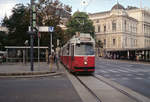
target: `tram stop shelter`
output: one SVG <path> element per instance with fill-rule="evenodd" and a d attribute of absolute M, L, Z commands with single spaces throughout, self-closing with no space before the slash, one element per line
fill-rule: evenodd
<path fill-rule="evenodd" d="M 6 62 L 21 62 L 25 63 L 30 61 L 30 46 L 5 46 L 5 48 L 7 52 Z M 46 62 L 48 58 L 48 47 L 46 46 L 39 47 L 37 46 L 32 47 L 34 48 L 34 57 L 33 59 L 35 62 L 38 61 Z"/>

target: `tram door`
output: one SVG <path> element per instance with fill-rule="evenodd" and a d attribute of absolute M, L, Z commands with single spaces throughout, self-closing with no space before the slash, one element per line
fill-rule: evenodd
<path fill-rule="evenodd" d="M 69 69 L 69 55 L 70 45 L 68 43 L 67 48 L 67 66 Z"/>
<path fill-rule="evenodd" d="M 72 65 L 74 58 L 74 45 L 72 43 L 71 48 L 71 67 L 72 69 Z"/>

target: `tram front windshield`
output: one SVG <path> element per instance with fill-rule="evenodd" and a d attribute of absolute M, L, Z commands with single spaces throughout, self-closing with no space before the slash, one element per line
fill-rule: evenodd
<path fill-rule="evenodd" d="M 75 54 L 78 55 L 94 55 L 94 48 L 92 43 L 79 43 L 81 44 L 77 44 L 75 48 Z"/>

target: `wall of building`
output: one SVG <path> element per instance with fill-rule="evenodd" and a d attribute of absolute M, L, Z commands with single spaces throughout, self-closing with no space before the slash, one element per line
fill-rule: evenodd
<path fill-rule="evenodd" d="M 115 49 L 122 49 L 126 48 L 130 49 L 137 48 L 143 48 L 150 47 L 150 19 L 150 14 L 147 13 L 149 12 L 143 13 L 146 12 L 140 9 L 133 9 L 131 10 L 124 10 L 126 11 L 120 10 L 118 13 L 118 9 L 116 12 L 115 10 L 101 13 L 97 14 L 89 15 L 89 17 L 94 23 L 96 35 L 96 39 L 99 40 L 101 40 L 104 44 L 104 39 L 106 39 L 106 48 Z M 113 27 L 112 22 L 115 21 L 116 25 L 116 30 L 113 30 L 112 25 Z M 113 44 L 113 40 L 111 39 L 115 39 L 116 44 L 114 46 Z M 105 28 L 103 27 L 106 26 Z"/>

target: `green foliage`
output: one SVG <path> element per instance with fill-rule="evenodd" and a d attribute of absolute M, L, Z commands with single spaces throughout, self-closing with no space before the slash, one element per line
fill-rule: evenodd
<path fill-rule="evenodd" d="M 8 37 L 6 33 L 1 31 L 0 32 L 0 45 L 6 45 L 8 40 Z"/>
<path fill-rule="evenodd" d="M 64 44 L 66 40 L 65 40 L 66 38 L 64 37 L 66 37 L 63 30 L 57 25 L 59 25 L 61 21 L 61 17 L 70 17 L 70 15 L 65 13 L 63 9 L 64 9 L 69 12 L 71 12 L 71 8 L 67 5 L 63 5 L 59 0 L 50 1 L 52 0 L 39 0 L 39 4 L 38 2 L 37 7 L 38 11 L 37 9 L 38 20 L 38 24 L 42 26 L 42 25 L 45 26 L 53 26 L 55 31 L 54 33 L 53 31 L 53 40 L 54 48 L 58 47 L 57 46 L 57 40 L 61 41 L 60 42 L 60 45 L 63 45 Z M 50 33 L 42 33 L 41 41 L 41 45 L 44 45 L 49 46 L 50 37 Z M 55 8 L 58 7 L 60 8 Z"/>
<path fill-rule="evenodd" d="M 1 31 L 0 32 L 0 50 L 4 50 L 4 46 L 7 45 L 8 39 L 8 37 L 6 33 Z"/>
<path fill-rule="evenodd" d="M 12 13 L 12 14 L 9 19 L 5 17 L 3 21 L 3 24 L 1 25 L 5 25 L 9 30 L 8 41 L 8 45 L 13 45 L 18 46 L 16 45 L 20 46 L 19 45 L 21 46 L 24 45 L 25 40 L 29 40 L 29 36 L 26 32 L 28 31 L 29 21 L 29 9 L 22 4 L 18 4 L 13 8 Z"/>
<path fill-rule="evenodd" d="M 72 36 L 76 33 L 74 32 L 90 33 L 94 38 L 94 28 L 93 23 L 90 19 L 89 21 L 88 15 L 84 12 L 80 12 L 78 11 L 74 13 L 67 25 L 68 30 L 66 32 L 68 35 L 69 36 L 71 37 Z"/>
<path fill-rule="evenodd" d="M 65 43 L 64 42 L 65 37 L 64 32 L 58 25 L 59 25 L 61 20 L 60 15 L 61 17 L 63 13 L 66 17 L 66 14 L 61 11 L 63 10 L 59 8 L 59 10 L 55 7 L 61 7 L 66 10 L 66 11 L 71 12 L 71 8 L 70 7 L 59 2 L 59 0 L 40 0 L 38 1 L 40 2 L 36 3 L 37 25 L 40 26 L 53 26 L 55 30 L 55 31 L 53 34 L 53 43 L 56 48 L 57 39 L 59 39 L 61 43 Z M 7 45 L 23 46 L 25 41 L 28 40 L 30 41 L 30 36 L 27 34 L 28 28 L 30 25 L 30 9 L 29 11 L 30 5 L 26 6 L 25 6 L 22 4 L 18 4 L 13 8 L 12 12 L 12 16 L 11 14 L 10 18 L 5 17 L 2 25 L 7 27 L 9 30 L 8 39 L 8 43 Z M 49 45 L 50 37 L 50 33 L 41 33 L 41 46 L 47 46 Z M 38 39 L 36 35 L 34 38 L 34 45 L 37 46 L 37 43 Z M 67 16 L 69 16 L 68 14 Z"/>

